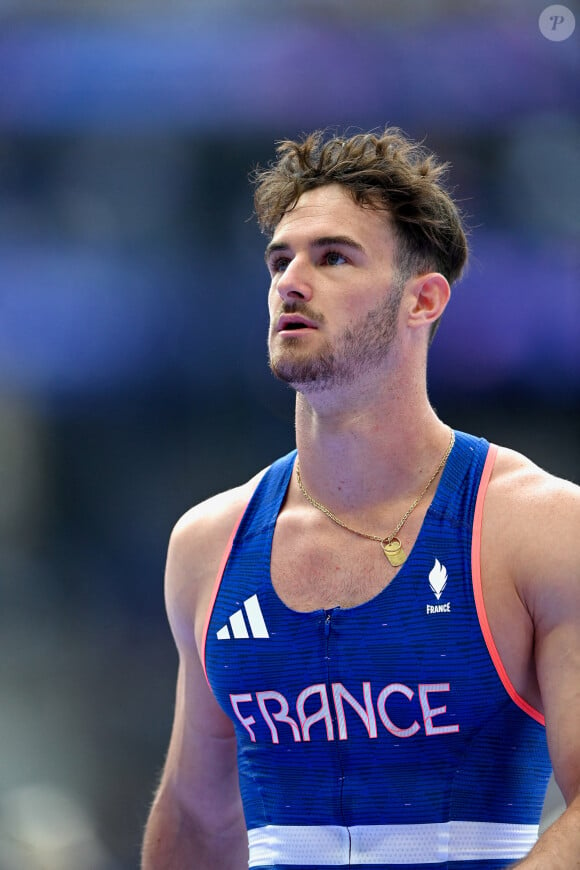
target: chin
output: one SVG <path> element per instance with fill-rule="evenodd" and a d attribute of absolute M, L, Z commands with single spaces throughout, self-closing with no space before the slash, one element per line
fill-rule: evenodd
<path fill-rule="evenodd" d="M 304 392 L 314 392 L 321 391 L 329 387 L 334 381 L 333 374 L 324 367 L 308 365 L 276 363 L 270 362 L 270 368 L 275 377 L 282 382 L 287 384 L 297 391 Z"/>
<path fill-rule="evenodd" d="M 283 349 L 278 348 L 273 352 L 270 348 L 270 369 L 276 378 L 297 388 L 321 389 L 334 381 L 336 377 L 336 360 L 334 354 L 328 349 L 324 352 L 313 353 L 306 351 L 298 339 L 294 344 L 290 338 L 286 341 Z"/>

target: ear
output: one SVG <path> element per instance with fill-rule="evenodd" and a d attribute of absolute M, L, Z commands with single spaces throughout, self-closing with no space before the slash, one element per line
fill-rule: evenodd
<path fill-rule="evenodd" d="M 441 317 L 446 307 L 451 295 L 450 285 L 445 277 L 436 271 L 415 277 L 409 287 L 411 295 L 411 304 L 407 322 L 410 327 L 430 326 Z"/>

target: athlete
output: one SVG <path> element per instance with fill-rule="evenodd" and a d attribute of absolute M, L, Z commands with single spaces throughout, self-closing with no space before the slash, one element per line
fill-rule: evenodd
<path fill-rule="evenodd" d="M 274 374 L 296 390 L 296 449 L 243 485 L 194 507 L 177 523 L 170 540 L 166 578 L 167 611 L 179 654 L 175 716 L 166 764 L 145 830 L 143 870 L 310 870 L 325 867 L 491 870 L 515 865 L 532 870 L 580 869 L 580 489 L 553 477 L 521 455 L 451 428 L 438 418 L 427 397 L 427 349 L 468 256 L 461 216 L 444 186 L 444 165 L 397 130 L 334 138 L 320 132 L 279 145 L 276 161 L 256 174 L 255 210 L 268 239 L 270 364 Z M 538 822 L 551 769 L 568 804 L 560 818 L 538 838 Z"/>

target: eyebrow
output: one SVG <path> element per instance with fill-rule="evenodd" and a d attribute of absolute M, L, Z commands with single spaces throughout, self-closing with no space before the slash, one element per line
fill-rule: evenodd
<path fill-rule="evenodd" d="M 365 252 L 363 246 L 348 236 L 339 235 L 337 236 L 325 236 L 317 239 L 310 243 L 310 247 L 317 248 L 321 248 L 335 246 L 347 247 L 363 253 Z M 265 260 L 267 262 L 273 253 L 279 251 L 287 251 L 291 246 L 283 242 L 279 243 L 270 243 L 265 250 Z"/>

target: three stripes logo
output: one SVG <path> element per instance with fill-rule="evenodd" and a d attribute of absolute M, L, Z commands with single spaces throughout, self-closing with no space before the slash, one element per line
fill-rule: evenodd
<path fill-rule="evenodd" d="M 255 594 L 243 602 L 243 611 L 241 608 L 233 613 L 229 618 L 228 623 L 218 630 L 216 634 L 218 640 L 238 639 L 249 638 L 269 638 L 269 634 L 266 626 L 257 595 Z"/>

